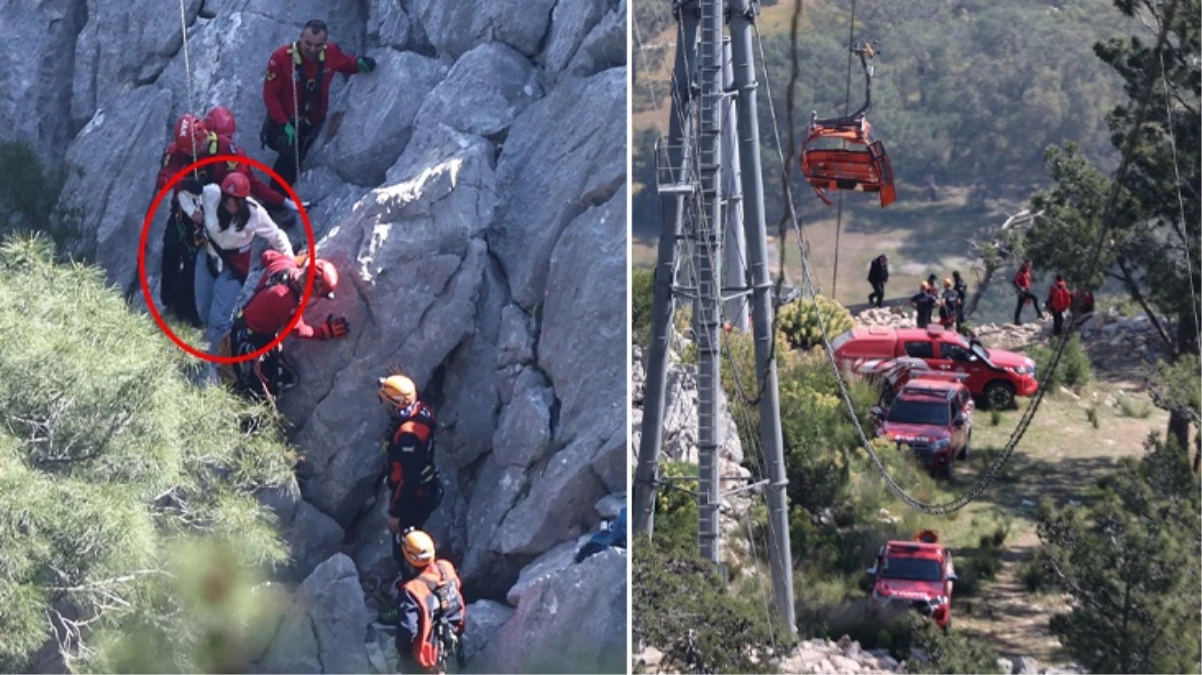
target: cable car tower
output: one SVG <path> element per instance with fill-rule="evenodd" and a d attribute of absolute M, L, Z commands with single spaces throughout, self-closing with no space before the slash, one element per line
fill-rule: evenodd
<path fill-rule="evenodd" d="M 668 137 L 656 145 L 657 188 L 663 206 L 654 289 L 652 340 L 649 348 L 642 434 L 634 488 L 634 530 L 652 532 L 664 414 L 667 358 L 675 299 L 684 297 L 692 301 L 693 338 L 697 351 L 699 481 L 699 548 L 702 556 L 716 563 L 720 562 L 719 517 L 720 492 L 717 421 L 719 415 L 720 369 L 719 333 L 724 309 L 729 324 L 745 330 L 749 304 L 756 356 L 755 380 L 763 451 L 767 477 L 762 486 L 769 506 L 769 554 L 776 611 L 783 623 L 795 631 L 786 483 L 772 327 L 774 303 L 768 265 L 757 106 L 757 85 L 752 38 L 759 0 L 676 0 L 673 4 L 678 27 Z M 678 251 L 690 256 L 692 275 L 677 277 Z"/>

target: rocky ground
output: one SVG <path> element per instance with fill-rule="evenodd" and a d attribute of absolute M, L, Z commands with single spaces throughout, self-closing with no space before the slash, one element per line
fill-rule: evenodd
<path fill-rule="evenodd" d="M 801 674 L 844 675 L 875 673 L 906 673 L 911 671 L 905 662 L 900 662 L 883 649 L 863 650 L 857 642 L 844 636 L 838 640 L 803 640 L 785 657 L 777 661 L 777 672 Z M 1040 664 L 1035 658 L 1022 657 L 1016 660 L 998 659 L 998 667 L 1002 673 L 1014 675 L 1054 675 L 1084 673 L 1082 669 L 1074 665 L 1051 667 Z M 658 650 L 650 647 L 635 655 L 634 661 L 635 672 L 654 673 L 671 673 L 679 671 L 661 669 L 663 654 Z M 913 649 L 910 658 L 918 662 L 926 661 L 926 656 L 921 650 Z"/>

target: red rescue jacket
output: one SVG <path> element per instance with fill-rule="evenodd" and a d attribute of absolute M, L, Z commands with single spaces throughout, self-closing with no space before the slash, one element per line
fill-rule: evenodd
<path fill-rule="evenodd" d="M 1020 267 L 1013 279 L 1014 285 L 1023 290 L 1029 291 L 1031 286 L 1031 268 Z"/>
<path fill-rule="evenodd" d="M 256 333 L 266 335 L 277 335 L 288 323 L 300 305 L 301 291 L 294 289 L 290 283 L 285 282 L 281 283 L 277 282 L 280 276 L 298 268 L 294 258 L 270 249 L 262 252 L 261 261 L 264 271 L 255 294 L 247 303 L 241 313 L 248 328 Z M 318 330 L 306 324 L 302 317 L 297 323 L 292 334 L 303 339 L 319 339 Z"/>
<path fill-rule="evenodd" d="M 1065 312 L 1071 307 L 1072 301 L 1071 294 L 1065 282 L 1060 281 L 1053 286 L 1049 294 L 1049 304 L 1052 310 L 1056 312 Z"/>
<path fill-rule="evenodd" d="M 246 158 L 245 153 L 227 136 L 220 136 L 210 131 L 208 142 L 205 146 L 198 148 L 198 156 L 193 158 L 191 148 L 181 149 L 173 142 L 168 146 L 163 156 L 161 168 L 156 181 L 156 191 L 162 190 L 174 175 L 178 173 L 197 160 L 219 155 L 233 155 Z M 257 178 L 247 164 L 230 161 L 226 161 L 201 167 L 197 170 L 198 178 L 202 185 L 212 183 L 220 183 L 230 172 L 237 171 L 247 176 L 251 186 L 251 194 L 262 203 L 275 207 L 283 206 L 285 197 Z"/>
<path fill-rule="evenodd" d="M 327 112 L 330 84 L 335 73 L 350 75 L 360 72 L 356 56 L 345 54 L 334 42 L 327 42 L 319 58 L 312 60 L 304 60 L 295 42 L 280 47 L 272 53 L 266 70 L 263 91 L 264 100 L 269 117 L 278 124 L 284 124 L 295 118 L 294 96 L 302 111 L 302 116 L 314 125 L 324 121 Z M 297 80 L 302 84 L 296 88 Z"/>

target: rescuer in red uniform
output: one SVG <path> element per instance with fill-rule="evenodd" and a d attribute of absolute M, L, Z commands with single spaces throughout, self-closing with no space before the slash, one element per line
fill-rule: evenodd
<path fill-rule="evenodd" d="M 373 71 L 377 64 L 370 56 L 357 57 L 346 54 L 334 43 L 328 41 L 328 30 L 324 21 L 312 20 L 305 24 L 298 41 L 280 47 L 272 53 L 265 74 L 263 93 L 267 114 L 261 133 L 262 143 L 279 153 L 272 169 L 291 185 L 297 179 L 297 167 L 304 159 L 322 127 L 327 113 L 330 83 L 335 72 L 347 75 Z"/>
<path fill-rule="evenodd" d="M 233 356 L 250 354 L 269 344 L 288 323 L 299 308 L 307 272 L 293 257 L 268 249 L 261 255 L 261 264 L 264 270 L 256 292 L 237 315 L 230 330 L 230 351 Z M 283 361 L 281 347 L 277 346 L 257 359 L 235 364 L 234 369 L 238 390 L 259 398 L 265 393 L 274 398 L 284 388 L 291 384 L 291 372 Z M 330 314 L 318 327 L 309 326 L 301 317 L 291 334 L 303 339 L 327 340 L 346 336 L 349 331 L 348 319 Z M 333 299 L 339 276 L 334 264 L 322 259 L 310 260 L 301 255 L 316 268 L 312 297 Z"/>

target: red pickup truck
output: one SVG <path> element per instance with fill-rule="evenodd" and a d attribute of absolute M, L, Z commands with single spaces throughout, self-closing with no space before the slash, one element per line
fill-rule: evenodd
<path fill-rule="evenodd" d="M 889 605 L 896 601 L 908 604 L 922 615 L 929 617 L 941 628 L 950 629 L 951 613 L 950 605 L 954 583 L 957 579 L 950 551 L 938 543 L 938 534 L 930 530 L 922 530 L 915 534 L 914 541 L 890 541 L 880 549 L 874 565 L 866 571 L 873 579 L 872 600 L 879 605 Z"/>
<path fill-rule="evenodd" d="M 957 333 L 938 326 L 930 326 L 925 329 L 898 329 L 873 326 L 855 328 L 836 337 L 831 342 L 836 358 L 854 371 L 863 370 L 866 363 L 873 360 L 907 357 L 920 359 L 933 370 L 962 373 L 968 375 L 964 382 L 973 396 L 979 397 L 991 408 L 1000 409 L 1012 406 L 1016 396 L 1032 396 L 1038 389 L 1034 360 L 1020 354 L 998 349 L 987 350 L 977 341 L 970 343 Z"/>

